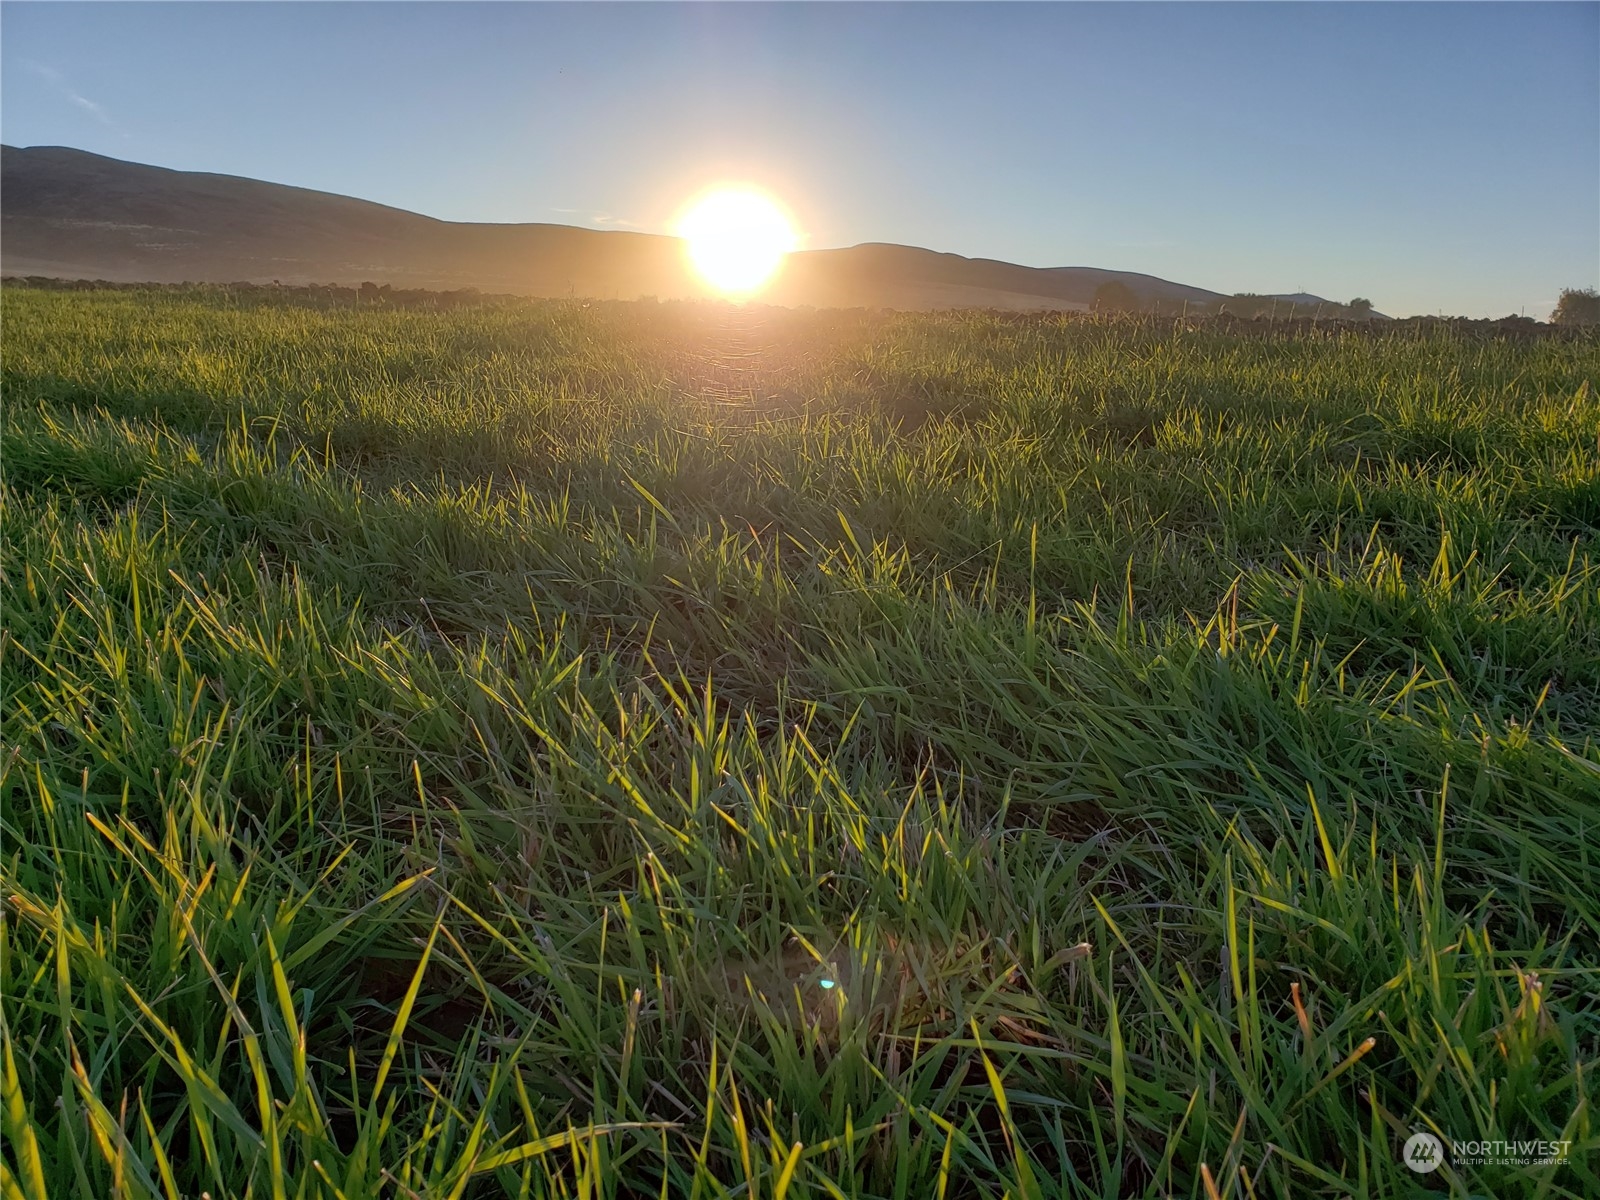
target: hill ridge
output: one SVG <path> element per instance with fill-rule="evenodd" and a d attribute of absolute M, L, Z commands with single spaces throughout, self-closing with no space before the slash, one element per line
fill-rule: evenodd
<path fill-rule="evenodd" d="M 354 284 L 363 282 L 443 289 L 471 288 L 536 296 L 699 297 L 708 291 L 685 267 L 678 240 L 665 235 L 537 222 L 501 223 L 451 221 L 353 196 L 226 173 L 185 170 L 133 162 L 65 146 L 19 147 L 0 145 L 0 273 L 133 282 L 265 282 Z M 1120 281 L 1144 306 L 1213 305 L 1229 299 L 1221 293 L 1138 272 L 1092 267 L 1035 267 L 888 241 L 795 252 L 762 298 L 778 304 L 919 309 L 969 307 L 1023 310 L 1086 310 L 1102 284 Z"/>

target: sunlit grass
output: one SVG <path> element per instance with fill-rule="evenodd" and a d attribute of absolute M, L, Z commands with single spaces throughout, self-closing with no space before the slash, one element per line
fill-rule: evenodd
<path fill-rule="evenodd" d="M 1595 340 L 1512 342 L 1439 333 L 1248 336 L 1161 324 L 823 312 L 734 317 L 714 306 L 531 304 L 442 313 L 335 311 L 206 296 L 5 294 L 2 711 L 4 1196 L 1160 1196 L 1595 1195 L 1600 1044 L 1600 453 Z M 1457 1139 L 1570 1139 L 1566 1166 L 1404 1168 L 1397 1147 L 1423 1128 Z"/>

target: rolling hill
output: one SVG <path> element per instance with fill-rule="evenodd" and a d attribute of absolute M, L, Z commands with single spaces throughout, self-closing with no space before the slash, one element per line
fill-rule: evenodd
<path fill-rule="evenodd" d="M 496 224 L 449 222 L 351 197 L 234 176 L 182 171 L 123 161 L 68 147 L 0 147 L 0 273 L 127 282 L 389 283 L 397 287 L 480 290 L 539 296 L 686 297 L 705 293 L 685 268 L 677 239 L 660 235 L 594 230 L 555 224 Z M 1101 284 L 1119 280 L 1144 304 L 1202 306 L 1225 299 L 1222 294 L 1141 274 L 1084 267 L 1037 268 L 904 246 L 874 243 L 796 253 L 763 298 L 779 304 L 922 309 L 973 307 L 1026 311 L 1087 309 Z"/>

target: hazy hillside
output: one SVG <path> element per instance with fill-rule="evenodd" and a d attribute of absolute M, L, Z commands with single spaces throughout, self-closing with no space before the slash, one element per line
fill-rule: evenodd
<path fill-rule="evenodd" d="M 663 236 L 545 224 L 487 224 L 448 222 L 354 198 L 240 177 L 170 170 L 61 147 L 5 148 L 0 153 L 0 268 L 7 274 L 163 282 L 389 283 L 402 287 L 464 288 L 549 296 L 699 296 L 705 290 L 685 268 L 677 240 Z M 866 244 L 793 254 L 766 298 L 791 305 L 923 308 L 972 307 L 1026 310 L 1088 308 L 1101 284 L 1119 280 L 1144 304 L 1201 305 L 1224 300 L 1221 294 L 1135 273 L 1084 267 L 1034 268 L 898 245 Z"/>
<path fill-rule="evenodd" d="M 671 239 L 553 225 L 481 225 L 445 222 L 353 198 L 237 177 L 174 171 L 56 147 L 4 148 L 0 164 L 0 265 L 9 274 L 42 274 L 130 281 L 184 281 L 385 282 L 412 287 L 477 288 L 545 295 L 675 293 L 688 286 Z"/>

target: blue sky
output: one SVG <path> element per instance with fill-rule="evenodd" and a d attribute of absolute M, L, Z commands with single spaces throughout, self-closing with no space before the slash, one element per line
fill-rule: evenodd
<path fill-rule="evenodd" d="M 10 145 L 61 144 L 170 167 L 233 173 L 358 196 L 449 219 L 554 222 L 663 231 L 683 199 L 714 179 L 751 180 L 777 193 L 795 213 L 811 247 L 891 241 L 1042 266 L 1087 265 L 1136 270 L 1222 291 L 1312 291 L 1338 300 L 1365 294 L 1387 313 L 1546 314 L 1561 287 L 1600 283 L 1600 3 L 779 4 L 42 4 L 0 4 L 0 135 Z"/>

